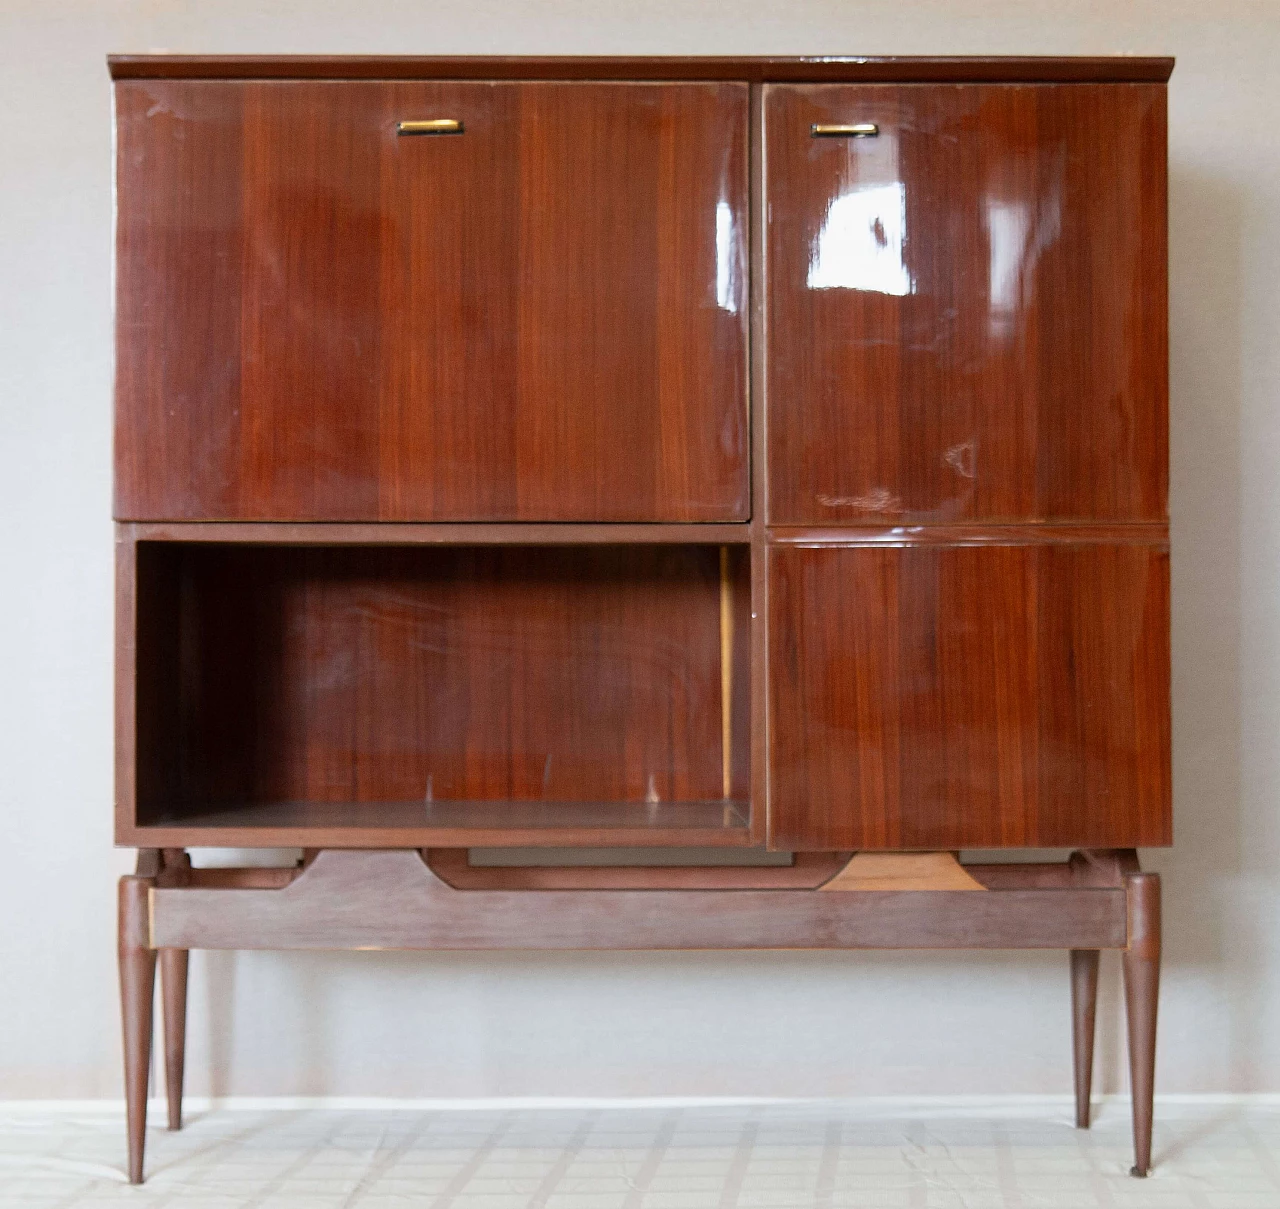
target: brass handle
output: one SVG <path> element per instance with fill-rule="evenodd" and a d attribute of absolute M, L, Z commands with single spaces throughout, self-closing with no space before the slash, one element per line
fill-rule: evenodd
<path fill-rule="evenodd" d="M 849 137 L 853 138 L 876 137 L 880 134 L 878 125 L 871 123 L 857 123 L 853 124 L 811 124 L 811 137 Z"/>
<path fill-rule="evenodd" d="M 463 123 L 455 119 L 440 118 L 442 119 L 412 120 L 405 120 L 397 123 L 397 135 L 433 135 L 460 134 L 464 132 Z"/>

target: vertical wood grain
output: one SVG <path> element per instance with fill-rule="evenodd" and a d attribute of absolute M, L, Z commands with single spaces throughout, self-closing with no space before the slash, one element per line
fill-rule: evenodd
<path fill-rule="evenodd" d="M 697 521 L 745 519 L 749 512 L 747 394 L 747 87 L 739 84 L 128 81 L 117 85 L 118 167 L 117 516 L 134 519 Z M 456 116 L 466 130 L 459 136 L 398 138 L 398 118 Z"/>
<path fill-rule="evenodd" d="M 773 847 L 803 849 L 938 849 L 1041 846 L 1122 847 L 1165 844 L 1170 841 L 1168 555 L 1156 546 L 1096 544 L 974 547 L 775 547 L 771 552 L 770 767 Z"/>

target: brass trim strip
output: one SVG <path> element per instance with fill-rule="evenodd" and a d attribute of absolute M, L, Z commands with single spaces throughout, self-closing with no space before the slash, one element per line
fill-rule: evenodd
<path fill-rule="evenodd" d="M 722 545 L 720 549 L 720 640 L 722 709 L 722 773 L 723 795 L 726 800 L 732 797 L 732 711 L 734 622 L 729 547 Z"/>

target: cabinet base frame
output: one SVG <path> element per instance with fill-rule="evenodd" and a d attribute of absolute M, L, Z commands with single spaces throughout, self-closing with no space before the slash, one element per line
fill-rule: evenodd
<path fill-rule="evenodd" d="M 1077 1124 L 1087 1128 L 1099 949 L 1122 950 L 1127 1013 L 1136 1175 L 1149 1171 L 1161 925 L 1159 875 L 1141 872 L 1132 850 L 1075 853 L 1067 863 L 972 865 L 964 869 L 989 893 L 959 890 L 671 889 L 458 889 L 432 869 L 429 854 L 413 850 L 331 850 L 308 853 L 296 869 L 194 870 L 184 851 L 146 849 L 139 853 L 138 870 L 119 882 L 119 947 L 130 1182 L 142 1182 L 156 963 L 161 957 L 170 1128 L 180 1124 L 187 954 L 190 949 L 605 950 L 908 949 L 1065 949 L 1071 952 Z M 761 868 L 756 875 L 791 871 Z"/>

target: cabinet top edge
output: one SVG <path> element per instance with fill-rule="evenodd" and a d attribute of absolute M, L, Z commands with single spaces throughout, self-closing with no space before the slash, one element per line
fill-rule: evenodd
<path fill-rule="evenodd" d="M 658 56 L 636 57 L 584 56 L 311 56 L 209 55 L 150 53 L 109 55 L 107 61 L 111 79 L 333 79 L 337 80 L 418 79 L 702 80 L 752 82 L 802 82 L 1111 83 L 1167 81 L 1174 67 L 1173 57 L 1105 56 L 959 56 L 937 57 L 887 56 L 707 57 Z"/>

